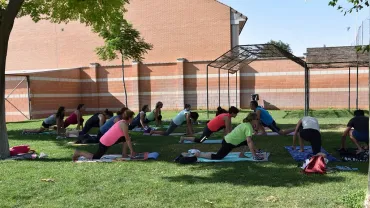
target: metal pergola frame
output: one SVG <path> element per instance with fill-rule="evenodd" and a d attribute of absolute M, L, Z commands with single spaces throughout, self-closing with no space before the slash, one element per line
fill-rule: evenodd
<path fill-rule="evenodd" d="M 332 68 L 330 69 L 339 68 L 348 68 L 348 110 L 351 110 L 351 67 L 356 68 L 356 110 L 360 109 L 359 108 L 359 67 L 369 67 L 369 59 L 368 61 L 369 54 L 360 51 L 354 46 L 345 46 L 341 47 L 333 47 L 315 48 L 307 49 L 307 63 L 308 69 L 325 69 Z"/>
<path fill-rule="evenodd" d="M 30 88 L 30 77 L 29 75 L 15 74 L 7 74 L 4 76 L 22 77 L 24 77 L 12 90 L 4 99 L 20 113 L 27 119 L 30 120 L 32 119 L 31 114 L 31 105 Z M 7 99 L 12 95 L 12 94 L 18 87 L 21 84 L 25 81 L 26 79 L 27 87 L 28 105 L 29 108 L 28 109 L 29 116 L 26 115 L 12 103 Z"/>
<path fill-rule="evenodd" d="M 220 73 L 221 69 L 228 71 L 228 103 L 230 108 L 230 74 L 236 74 L 236 93 L 238 89 L 237 84 L 238 77 L 237 73 L 240 69 L 240 64 L 247 65 L 258 59 L 275 58 L 287 58 L 305 68 L 305 115 L 308 115 L 309 105 L 309 81 L 308 68 L 306 62 L 300 58 L 295 56 L 291 53 L 275 45 L 271 44 L 255 44 L 251 45 L 238 45 L 234 47 L 207 65 L 206 79 L 207 97 L 207 116 L 209 119 L 209 87 L 208 83 L 209 79 L 209 67 L 218 68 L 218 101 L 219 106 L 221 105 L 220 94 L 221 94 L 220 83 Z M 238 99 L 237 92 L 236 94 L 236 102 Z"/>

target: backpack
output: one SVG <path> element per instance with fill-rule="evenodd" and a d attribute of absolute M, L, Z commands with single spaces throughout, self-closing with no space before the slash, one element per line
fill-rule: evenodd
<path fill-rule="evenodd" d="M 15 156 L 19 154 L 29 153 L 28 152 L 30 151 L 30 147 L 27 145 L 21 145 L 19 146 L 15 146 L 9 149 L 10 153 L 11 156 Z"/>
<path fill-rule="evenodd" d="M 184 164 L 189 164 L 197 162 L 197 157 L 193 156 L 188 156 L 184 157 L 181 153 L 174 161 L 177 163 Z"/>
<path fill-rule="evenodd" d="M 310 158 L 308 164 L 304 167 L 303 172 L 307 174 L 314 173 L 325 174 L 326 172 L 326 163 L 324 157 L 320 155 L 317 155 Z"/>

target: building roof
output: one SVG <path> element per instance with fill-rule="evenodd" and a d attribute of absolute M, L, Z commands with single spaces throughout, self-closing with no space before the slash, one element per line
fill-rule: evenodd
<path fill-rule="evenodd" d="M 233 8 L 217 0 L 213 0 L 231 9 L 231 12 L 235 12 L 233 13 L 240 15 L 239 17 L 245 21 L 240 21 L 239 24 L 240 27 L 239 32 L 240 32 L 239 34 L 241 33 L 248 19 L 248 17 L 243 14 L 239 12 Z"/>
<path fill-rule="evenodd" d="M 369 53 L 367 52 L 357 51 L 356 46 L 340 46 L 338 47 L 331 47 L 309 48 L 307 50 L 307 64 L 309 68 L 338 68 L 349 67 L 364 66 L 368 66 L 369 62 Z"/>

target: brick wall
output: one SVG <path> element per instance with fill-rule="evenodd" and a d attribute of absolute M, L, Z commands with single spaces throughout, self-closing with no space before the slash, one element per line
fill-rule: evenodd
<path fill-rule="evenodd" d="M 101 66 L 97 64 L 90 64 L 90 67 L 30 74 L 31 112 L 33 118 L 42 118 L 54 112 L 61 105 L 65 106 L 68 112 L 73 111 L 80 102 L 86 104 L 87 112 L 92 113 L 108 109 L 115 111 L 122 107 L 125 102 L 122 80 L 122 71 L 121 66 Z M 199 62 L 190 62 L 179 58 L 176 62 L 161 64 L 140 64 L 126 65 L 124 70 L 128 97 L 128 107 L 137 111 L 144 105 L 148 105 L 153 109 L 157 101 L 163 101 L 165 110 L 182 109 L 185 102 L 191 104 L 194 109 L 206 109 L 207 105 L 206 88 L 206 71 L 207 61 Z M 238 106 L 245 109 L 249 108 L 251 94 L 256 93 L 260 95 L 260 104 L 269 109 L 304 109 L 304 69 L 290 60 L 281 59 L 279 60 L 262 60 L 256 61 L 246 66 L 241 66 L 238 75 L 230 74 L 230 105 Z M 356 106 L 356 68 L 351 68 L 351 82 L 349 90 L 348 69 L 336 68 L 332 69 L 310 69 L 310 104 L 312 109 L 333 108 L 349 108 L 348 96 L 351 96 L 350 103 L 353 110 Z M 218 107 L 218 69 L 209 68 L 209 104 L 211 110 Z M 367 68 L 359 68 L 359 108 L 367 109 L 368 102 L 368 92 L 367 88 L 368 74 Z M 12 103 L 21 108 L 24 112 L 28 112 L 27 84 L 25 82 L 12 93 Z M 220 70 L 221 106 L 228 108 L 227 72 Z M 8 121 L 25 119 L 25 117 L 18 113 L 7 104 Z M 7 79 L 7 94 L 19 83 L 22 77 L 8 78 Z"/>
<path fill-rule="evenodd" d="M 223 53 L 231 48 L 231 37 L 230 8 L 214 0 L 131 0 L 127 6 L 128 12 L 124 15 L 140 32 L 143 38 L 153 45 L 153 50 L 146 54 L 144 59 L 146 63 L 163 62 L 174 62 L 177 58 L 184 57 L 190 61 L 199 60 L 211 60 Z M 28 16 L 16 19 L 10 40 L 7 62 L 7 70 L 41 69 L 70 68 L 88 66 L 87 63 L 98 62 L 102 65 L 111 65 L 120 64 L 120 59 L 109 62 L 100 61 L 95 52 L 95 48 L 104 44 L 103 40 L 83 24 L 76 22 L 71 22 L 67 24 L 53 24 L 47 21 L 40 21 L 36 24 Z"/>

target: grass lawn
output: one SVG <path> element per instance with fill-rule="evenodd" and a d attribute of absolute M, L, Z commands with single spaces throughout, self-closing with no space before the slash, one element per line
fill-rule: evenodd
<path fill-rule="evenodd" d="M 74 148 L 66 144 L 72 140 L 56 140 L 55 136 L 45 135 L 21 135 L 21 130 L 40 127 L 41 121 L 29 121 L 8 124 L 10 145 L 30 144 L 33 149 L 49 154 L 49 158 L 36 161 L 0 161 L 0 207 L 129 207 L 137 208 L 146 207 L 186 207 L 241 207 L 356 207 L 357 204 L 361 205 L 367 185 L 368 163 L 329 163 L 329 167 L 338 164 L 360 168 L 355 172 L 338 172 L 325 175 L 303 175 L 295 162 L 283 147 L 292 143 L 292 136 L 260 137 L 254 139 L 256 146 L 271 153 L 269 162 L 261 163 L 245 162 L 235 163 L 180 165 L 174 163 L 173 159 L 181 153 L 191 148 L 195 148 L 205 151 L 217 151 L 220 145 L 199 144 L 195 145 L 183 144 L 177 144 L 179 137 L 146 137 L 136 133 L 131 134 L 136 144 L 134 148 L 136 152 L 151 151 L 159 152 L 160 156 L 157 161 L 104 163 L 88 163 L 78 164 L 70 162 Z M 323 147 L 338 158 L 334 148 L 338 148 L 340 144 L 341 131 L 352 116 L 348 111 L 327 110 L 311 112 L 319 119 L 323 133 Z M 279 126 L 284 128 L 293 127 L 303 113 L 299 111 L 271 111 Z M 243 111 L 232 123 L 237 124 L 245 117 L 247 111 Z M 117 145 L 110 149 L 109 153 L 121 153 L 121 146 Z M 164 112 L 164 118 L 172 118 L 176 112 Z M 96 146 L 86 146 L 79 149 L 95 151 Z M 54 179 L 55 183 L 40 181 L 47 178 Z M 201 120 L 206 120 L 206 113 L 201 112 Z M 199 125 L 196 129 L 201 130 L 204 125 Z M 222 133 L 213 136 L 221 138 Z"/>

